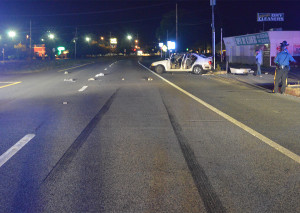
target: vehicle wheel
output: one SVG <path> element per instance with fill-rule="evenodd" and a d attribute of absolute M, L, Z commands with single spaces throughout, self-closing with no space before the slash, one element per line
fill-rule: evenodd
<path fill-rule="evenodd" d="M 165 71 L 165 70 L 164 66 L 160 65 L 158 65 L 158 67 L 157 65 L 155 69 L 156 73 L 161 74 Z"/>
<path fill-rule="evenodd" d="M 204 71 L 202 67 L 202 66 L 197 65 L 197 67 L 196 65 L 193 69 L 193 73 L 197 75 L 205 73 L 204 72 Z"/>

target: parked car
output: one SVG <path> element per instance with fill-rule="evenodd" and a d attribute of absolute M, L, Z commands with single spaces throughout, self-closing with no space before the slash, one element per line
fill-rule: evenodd
<path fill-rule="evenodd" d="M 160 74 L 164 72 L 183 72 L 181 71 L 188 72 L 192 72 L 195 74 L 203 74 L 212 69 L 212 62 L 211 58 L 209 58 L 203 55 L 199 55 L 194 53 L 175 53 L 171 55 L 170 59 L 167 59 L 159 61 L 152 63 L 150 68 Z"/>

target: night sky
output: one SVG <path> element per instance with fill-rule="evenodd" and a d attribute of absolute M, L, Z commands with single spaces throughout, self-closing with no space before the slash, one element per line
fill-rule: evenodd
<path fill-rule="evenodd" d="M 139 37 L 141 44 L 150 45 L 158 41 L 158 36 L 162 41 L 166 40 L 166 32 L 167 30 L 169 39 L 175 39 L 175 4 L 178 3 L 179 25 L 179 39 L 182 47 L 190 47 L 194 45 L 203 45 L 211 42 L 211 7 L 208 0 L 178 1 L 131 1 L 127 0 L 117 1 L 112 0 L 108 1 L 99 0 L 89 1 L 84 0 L 80 1 L 70 1 L 59 0 L 45 1 L 41 0 L 33 1 L 28 0 L 18 1 L 11 0 L 7 1 L 0 0 L 0 35 L 5 36 L 7 29 L 15 29 L 21 35 L 29 34 L 29 22 L 32 21 L 32 39 L 38 41 L 48 29 L 55 33 L 59 38 L 70 42 L 74 36 L 76 26 L 78 30 L 78 37 L 90 34 L 101 35 L 107 37 L 111 34 L 119 38 L 123 38 L 129 33 Z M 215 9 L 216 41 L 220 42 L 220 28 L 223 27 L 223 37 L 259 32 L 263 27 L 262 23 L 257 23 L 256 18 L 258 12 L 272 12 L 285 14 L 285 22 L 269 22 L 265 23 L 265 29 L 276 28 L 281 27 L 285 30 L 300 30 L 300 1 L 291 1 L 287 0 L 275 1 L 255 0 L 251 1 L 235 0 L 218 0 Z M 169 25 L 168 29 L 163 29 L 164 33 L 157 31 L 164 16 Z"/>

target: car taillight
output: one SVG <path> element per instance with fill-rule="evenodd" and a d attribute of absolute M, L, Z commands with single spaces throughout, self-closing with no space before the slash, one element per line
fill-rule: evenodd
<path fill-rule="evenodd" d="M 212 65 L 212 61 L 207 62 L 210 64 L 208 65 Z"/>

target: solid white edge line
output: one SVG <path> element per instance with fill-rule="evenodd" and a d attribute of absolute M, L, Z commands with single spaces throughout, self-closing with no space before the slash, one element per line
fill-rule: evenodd
<path fill-rule="evenodd" d="M 0 168 L 3 165 L 12 157 L 28 143 L 31 139 L 35 137 L 35 134 L 27 134 L 14 145 L 4 153 L 0 156 Z"/>
<path fill-rule="evenodd" d="M 138 61 L 139 64 L 152 73 L 167 83 L 175 88 L 193 99 L 204 106 L 221 116 L 232 123 L 236 125 L 244 130 L 257 138 L 266 144 L 277 150 L 286 156 L 290 158 L 300 164 L 300 156 L 294 153 L 280 145 L 268 138 L 244 124 L 233 118 L 225 113 L 224 113 L 218 109 L 207 103 L 197 97 L 186 91 L 154 72 L 142 64 Z"/>
<path fill-rule="evenodd" d="M 77 91 L 81 92 L 83 91 L 89 86 L 83 86 L 82 88 Z"/>

